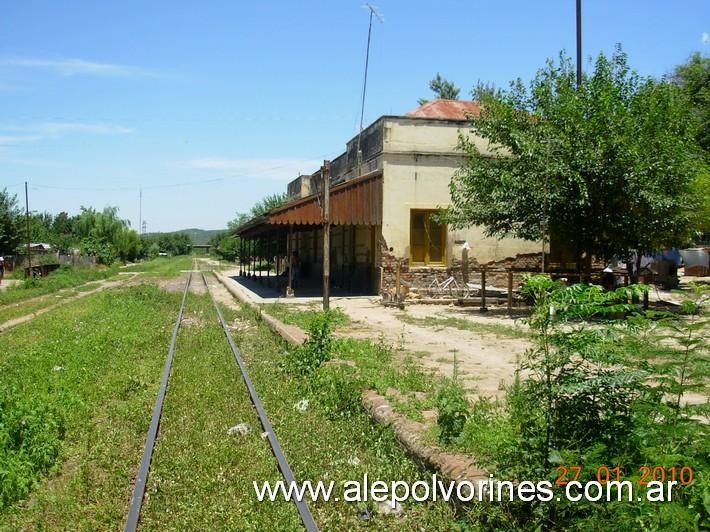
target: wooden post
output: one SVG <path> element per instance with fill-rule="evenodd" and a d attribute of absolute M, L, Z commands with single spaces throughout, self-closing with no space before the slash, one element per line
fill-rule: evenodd
<path fill-rule="evenodd" d="M 397 257 L 396 262 L 396 280 L 395 289 L 396 287 L 395 293 L 396 301 L 398 304 L 401 300 L 401 292 L 400 285 L 401 281 L 400 274 L 400 261 Z"/>
<path fill-rule="evenodd" d="M 27 238 L 27 250 L 28 272 L 28 276 L 32 277 L 31 251 L 31 225 L 29 212 L 28 193 L 28 184 L 25 180 L 25 188 L 26 210 Z"/>
<path fill-rule="evenodd" d="M 293 224 L 289 224 L 289 231 L 287 239 L 287 256 L 288 272 L 286 294 L 287 297 L 293 297 L 294 293 L 293 292 L 292 282 L 293 278 L 293 256 L 292 258 L 293 250 Z"/>
<path fill-rule="evenodd" d="M 513 272 L 509 269 L 507 273 L 507 278 L 508 290 L 507 299 L 508 311 L 509 315 L 512 315 L 513 290 Z"/>
<path fill-rule="evenodd" d="M 341 290 L 345 290 L 345 230 L 345 225 L 341 225 L 341 250 L 340 286 Z"/>
<path fill-rule="evenodd" d="M 647 289 L 643 294 L 643 308 L 644 310 L 648 310 L 649 306 L 649 293 Z"/>
<path fill-rule="evenodd" d="M 325 160 L 321 169 L 321 173 L 323 184 L 323 277 L 323 310 L 329 310 L 330 284 L 330 190 L 329 167 L 329 161 Z"/>
<path fill-rule="evenodd" d="M 468 248 L 466 244 L 462 250 L 462 259 L 461 257 L 462 265 L 462 276 L 464 284 L 469 282 L 469 267 Z"/>
<path fill-rule="evenodd" d="M 486 269 L 482 267 L 481 274 L 481 303 L 480 312 L 487 312 L 486 303 Z"/>

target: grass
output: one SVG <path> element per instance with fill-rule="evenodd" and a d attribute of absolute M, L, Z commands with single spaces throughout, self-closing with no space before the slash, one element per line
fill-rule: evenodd
<path fill-rule="evenodd" d="M 114 276 L 118 272 L 117 268 L 74 268 L 64 265 L 45 277 L 35 279 L 14 285 L 0 292 L 0 306 L 8 305 L 29 299 L 53 293 L 63 289 L 76 287 L 87 282 L 101 280 Z"/>
<path fill-rule="evenodd" d="M 146 276 L 153 277 L 173 277 L 178 275 L 183 271 L 192 269 L 192 263 L 193 257 L 189 255 L 183 255 L 172 257 L 158 257 L 154 259 L 139 262 L 122 269 L 122 271 L 129 272 L 143 272 Z"/>
<path fill-rule="evenodd" d="M 162 292 L 150 284 L 88 296 L 2 334 L 3 348 L 0 358 L 0 397 L 19 398 L 38 412 L 49 412 L 63 428 L 57 456 L 46 467 L 33 470 L 22 465 L 28 463 L 28 451 L 45 453 L 46 442 L 52 442 L 52 433 L 42 436 L 47 428 L 21 435 L 19 445 L 7 444 L 7 440 L 0 437 L 5 455 L 11 457 L 10 476 L 20 481 L 11 483 L 2 477 L 2 488 L 5 492 L 5 509 L 0 509 L 0 529 L 114 529 L 122 522 L 128 502 L 129 487 L 139 458 L 149 421 L 149 413 L 154 400 L 179 295 Z M 13 412 L 6 402 L 0 417 Z"/>
<path fill-rule="evenodd" d="M 476 333 L 493 335 L 497 337 L 503 337 L 519 339 L 528 339 L 530 336 L 528 332 L 519 327 L 493 323 L 484 323 L 463 318 L 455 317 L 428 316 L 423 318 L 415 317 L 405 313 L 398 313 L 396 318 L 406 323 L 427 327 L 449 327 L 467 331 L 477 332 Z"/>
<path fill-rule="evenodd" d="M 3 397 L 19 397 L 30 406 L 12 405 L 13 412 L 33 411 L 46 435 L 40 442 L 50 464 L 28 473 L 28 468 L 15 468 L 32 477 L 0 513 L 0 529 L 118 529 L 123 523 L 144 441 L 180 294 L 163 292 L 152 285 L 142 285 L 91 295 L 3 334 L 3 349 L 0 357 Z M 180 334 L 141 524 L 141 529 L 296 529 L 299 522 L 294 505 L 285 502 L 257 503 L 251 483 L 281 478 L 249 401 L 244 386 L 206 295 L 189 295 L 185 322 Z M 250 373 L 297 478 L 335 481 L 342 499 L 342 480 L 361 479 L 366 472 L 372 480 L 427 480 L 427 474 L 406 456 L 390 429 L 373 424 L 361 409 L 342 416 L 328 410 L 301 380 L 288 377 L 281 367 L 285 345 L 248 309 L 224 310 L 227 321 L 236 325 L 234 334 L 249 367 Z M 452 509 L 444 503 L 405 503 L 401 516 L 375 515 L 365 523 L 356 516 L 361 504 L 323 501 L 309 504 L 321 530 L 364 528 L 383 530 L 450 530 L 459 524 Z M 400 374 L 389 368 L 378 377 L 377 364 L 388 361 L 392 354 L 364 343 L 339 346 L 342 356 L 362 361 L 362 374 L 384 386 L 397 382 L 405 389 L 425 389 L 424 376 L 407 370 Z M 228 428 L 242 422 L 248 423 L 252 430 L 244 437 L 226 435 Z M 304 398 L 311 398 L 309 409 L 300 413 L 293 405 Z M 3 449 L 7 453 L 21 454 L 15 449 Z"/>
<path fill-rule="evenodd" d="M 297 326 L 306 331 L 315 317 L 320 312 L 320 308 L 319 304 L 308 305 L 307 310 L 302 310 L 302 308 L 297 306 L 280 303 L 266 304 L 261 307 L 268 314 L 278 319 L 285 324 Z M 334 317 L 333 324 L 336 327 L 350 324 L 350 318 L 338 308 L 334 308 L 332 311 Z"/>
<path fill-rule="evenodd" d="M 379 479 L 387 482 L 397 479 L 412 481 L 426 478 L 426 474 L 408 458 L 396 440 L 391 429 L 373 424 L 361 408 L 348 415 L 335 414 L 305 380 L 288 376 L 281 367 L 285 345 L 262 323 L 258 327 L 242 328 L 236 339 L 249 367 L 250 374 L 260 394 L 297 478 L 314 480 L 325 479 L 338 482 L 350 479 L 361 479 L 365 471 L 371 479 Z M 332 501 L 328 503 L 320 502 L 310 505 L 317 524 L 324 530 L 340 530 L 354 528 L 371 528 L 379 530 L 449 530 L 457 528 L 456 519 L 451 508 L 442 503 L 406 503 L 401 517 L 376 515 L 368 522 L 358 521 L 356 504 Z M 375 379 L 375 366 L 391 357 L 391 351 L 355 340 L 356 344 L 336 345 L 337 357 L 363 361 L 360 374 Z M 420 374 L 404 372 L 391 380 L 418 389 L 427 387 Z M 226 310 L 227 321 L 254 320 L 254 313 L 243 306 L 240 311 Z M 310 407 L 304 412 L 299 412 L 293 406 L 304 397 L 310 399 Z M 348 462 L 355 456 L 359 461 L 358 466 Z M 383 387 L 390 383 L 380 378 L 379 382 Z M 366 363 L 370 354 L 378 359 Z"/>
<path fill-rule="evenodd" d="M 255 479 L 277 481 L 280 475 L 267 443 L 259 436 L 262 430 L 221 328 L 215 323 L 213 306 L 207 297 L 190 295 L 185 317 L 193 324 L 182 328 L 177 342 L 178 346 L 162 420 L 160 435 L 147 488 L 149 495 L 142 513 L 141 528 L 159 530 L 172 523 L 182 529 L 298 529 L 299 519 L 295 506 L 284 501 L 270 503 L 267 511 L 254 497 L 251 481 Z M 251 430 L 246 436 L 231 436 L 227 434 L 228 428 L 246 422 Z"/>

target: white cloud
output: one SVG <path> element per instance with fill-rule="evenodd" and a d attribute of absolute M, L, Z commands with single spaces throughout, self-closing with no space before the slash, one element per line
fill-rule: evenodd
<path fill-rule="evenodd" d="M 117 125 L 101 123 L 67 122 L 46 122 L 42 123 L 21 126 L 11 125 L 0 125 L 0 146 L 11 146 L 22 144 L 37 142 L 42 140 L 58 138 L 70 134 L 98 135 L 109 134 L 127 134 L 132 132 L 132 129 Z"/>
<path fill-rule="evenodd" d="M 701 41 L 703 45 L 707 45 L 710 44 L 710 33 L 706 32 L 703 32 L 701 37 Z"/>
<path fill-rule="evenodd" d="M 34 142 L 40 139 L 41 137 L 37 135 L 0 135 L 0 147 L 11 146 L 22 144 L 30 142 Z"/>
<path fill-rule="evenodd" d="M 101 123 L 56 122 L 46 122 L 38 125 L 36 129 L 50 136 L 57 136 L 69 133 L 102 134 L 122 134 L 133 133 L 132 129 L 116 125 Z"/>
<path fill-rule="evenodd" d="M 202 170 L 214 170 L 228 173 L 228 177 L 258 177 L 262 179 L 268 179 L 282 181 L 289 181 L 297 177 L 299 173 L 310 174 L 320 167 L 323 161 L 307 159 L 234 159 L 214 157 L 197 159 L 180 162 L 178 166 Z"/>
<path fill-rule="evenodd" d="M 66 76 L 82 75 L 86 75 L 106 77 L 154 77 L 156 74 L 138 67 L 117 64 L 93 62 L 80 59 L 62 59 L 56 60 L 28 58 L 4 58 L 0 60 L 0 65 L 5 66 L 42 69 L 54 71 Z"/>

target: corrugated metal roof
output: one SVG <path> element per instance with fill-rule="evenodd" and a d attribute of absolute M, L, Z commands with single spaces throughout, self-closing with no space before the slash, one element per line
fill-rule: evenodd
<path fill-rule="evenodd" d="M 454 120 L 468 120 L 468 116 L 472 115 L 476 117 L 480 115 L 480 104 L 476 101 L 471 101 L 449 100 L 438 99 L 426 103 L 404 115 L 411 118 L 424 118 Z"/>
<path fill-rule="evenodd" d="M 372 174 L 348 181 L 332 188 L 330 195 L 330 201 L 331 223 L 335 225 L 382 225 L 382 174 L 380 170 Z M 270 224 L 318 225 L 322 223 L 322 206 L 318 196 L 314 195 L 297 201 L 290 203 L 274 209 L 268 214 Z"/>

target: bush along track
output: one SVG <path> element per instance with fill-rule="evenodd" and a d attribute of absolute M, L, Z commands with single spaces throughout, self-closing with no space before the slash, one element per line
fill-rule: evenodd
<path fill-rule="evenodd" d="M 683 481 L 674 488 L 672 502 L 651 502 L 646 500 L 572 503 L 563 497 L 544 503 L 514 503 L 492 506 L 478 514 L 479 523 L 490 529 L 643 530 L 707 530 L 710 526 L 709 448 L 707 386 L 710 367 L 708 348 L 707 287 L 696 286 L 679 314 L 641 313 L 637 306 L 626 303 L 633 296 L 638 296 L 646 287 L 635 286 L 604 293 L 601 287 L 582 285 L 564 287 L 541 275 L 528 279 L 523 291 L 536 307 L 529 321 L 536 343 L 521 361 L 518 379 L 508 388 L 505 402 L 482 398 L 466 409 L 466 423 L 454 442 L 455 447 L 472 453 L 499 478 L 532 480 L 567 481 L 579 471 L 578 481 L 631 480 L 639 496 L 648 480 Z M 685 468 L 685 476 L 682 480 L 677 472 Z"/>

